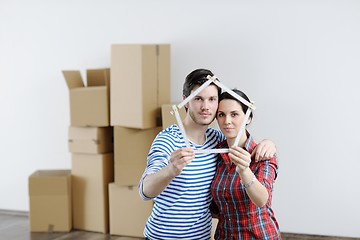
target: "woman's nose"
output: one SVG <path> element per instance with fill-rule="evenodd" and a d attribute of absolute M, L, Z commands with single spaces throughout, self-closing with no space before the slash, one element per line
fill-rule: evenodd
<path fill-rule="evenodd" d="M 231 123 L 231 118 L 228 116 L 226 116 L 225 119 L 225 124 L 227 125 Z"/>

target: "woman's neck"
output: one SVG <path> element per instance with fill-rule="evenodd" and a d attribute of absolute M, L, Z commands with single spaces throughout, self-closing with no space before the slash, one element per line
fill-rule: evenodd
<path fill-rule="evenodd" d="M 240 140 L 238 144 L 239 145 L 237 146 L 244 147 L 247 140 L 247 136 L 245 131 L 240 138 Z M 236 137 L 234 138 L 226 139 L 227 141 L 228 146 L 230 147 L 234 145 Z"/>

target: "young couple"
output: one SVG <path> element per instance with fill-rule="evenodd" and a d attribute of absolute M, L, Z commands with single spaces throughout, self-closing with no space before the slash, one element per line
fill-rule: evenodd
<path fill-rule="evenodd" d="M 221 93 L 221 89 L 216 84 L 212 83 L 194 97 L 185 105 L 187 113 L 182 122 L 191 148 L 187 148 L 180 129 L 176 124 L 170 126 L 158 134 L 153 142 L 147 158 L 147 166 L 139 183 L 139 192 L 142 198 L 146 200 L 154 199 L 153 210 L 147 221 L 144 231 L 145 238 L 153 240 L 166 239 L 210 239 L 212 216 L 209 205 L 214 201 L 219 219 L 214 239 L 281 239 L 280 231 L 271 206 L 273 184 L 276 178 L 278 169 L 276 155 L 276 148 L 273 142 L 269 140 L 264 140 L 258 145 L 254 142 L 247 130 L 242 133 L 238 146 L 233 146 L 248 107 L 227 92 Z M 187 97 L 208 80 L 208 76 L 215 76 L 212 72 L 206 69 L 196 69 L 187 76 L 183 88 L 183 99 Z M 194 150 L 209 149 L 216 148 L 229 148 L 229 153 L 207 153 L 195 154 Z M 221 131 L 207 127 L 216 117 Z M 250 102 L 246 95 L 237 89 L 233 91 Z M 251 114 L 247 124 L 249 124 L 253 116 Z"/>

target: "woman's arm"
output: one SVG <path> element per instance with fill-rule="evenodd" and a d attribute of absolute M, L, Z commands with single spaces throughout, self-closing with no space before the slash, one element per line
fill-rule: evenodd
<path fill-rule="evenodd" d="M 254 204 L 259 207 L 263 207 L 267 202 L 269 197 L 269 194 L 267 190 L 258 180 L 254 174 L 249 167 L 242 171 L 238 171 L 237 169 L 238 174 L 240 175 L 242 180 L 241 181 L 249 197 Z"/>
<path fill-rule="evenodd" d="M 241 181 L 249 197 L 253 203 L 259 207 L 263 206 L 267 203 L 269 196 L 269 192 L 265 186 L 259 181 L 249 167 L 251 162 L 251 154 L 242 148 L 237 146 L 234 146 L 229 149 L 229 156 L 232 162 L 237 166 L 236 169 L 237 173 L 240 175 Z"/>

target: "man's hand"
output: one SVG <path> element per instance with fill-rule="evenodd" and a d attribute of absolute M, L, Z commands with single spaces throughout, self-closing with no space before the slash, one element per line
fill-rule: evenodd
<path fill-rule="evenodd" d="M 270 140 L 265 139 L 259 143 L 254 150 L 251 155 L 252 158 L 253 156 L 256 162 L 269 159 L 275 156 L 277 152 L 276 145 Z"/>
<path fill-rule="evenodd" d="M 143 194 L 149 198 L 153 198 L 161 194 L 164 190 L 174 178 L 180 174 L 184 167 L 188 164 L 194 159 L 195 155 L 193 148 L 184 148 L 182 149 L 178 149 L 170 154 L 170 163 L 165 167 L 155 173 L 150 174 L 145 177 L 143 181 Z"/>
<path fill-rule="evenodd" d="M 173 177 L 178 176 L 186 165 L 190 163 L 195 157 L 195 154 L 193 148 L 181 148 L 183 149 L 178 149 L 171 153 L 170 160 L 171 174 L 173 174 Z"/>

